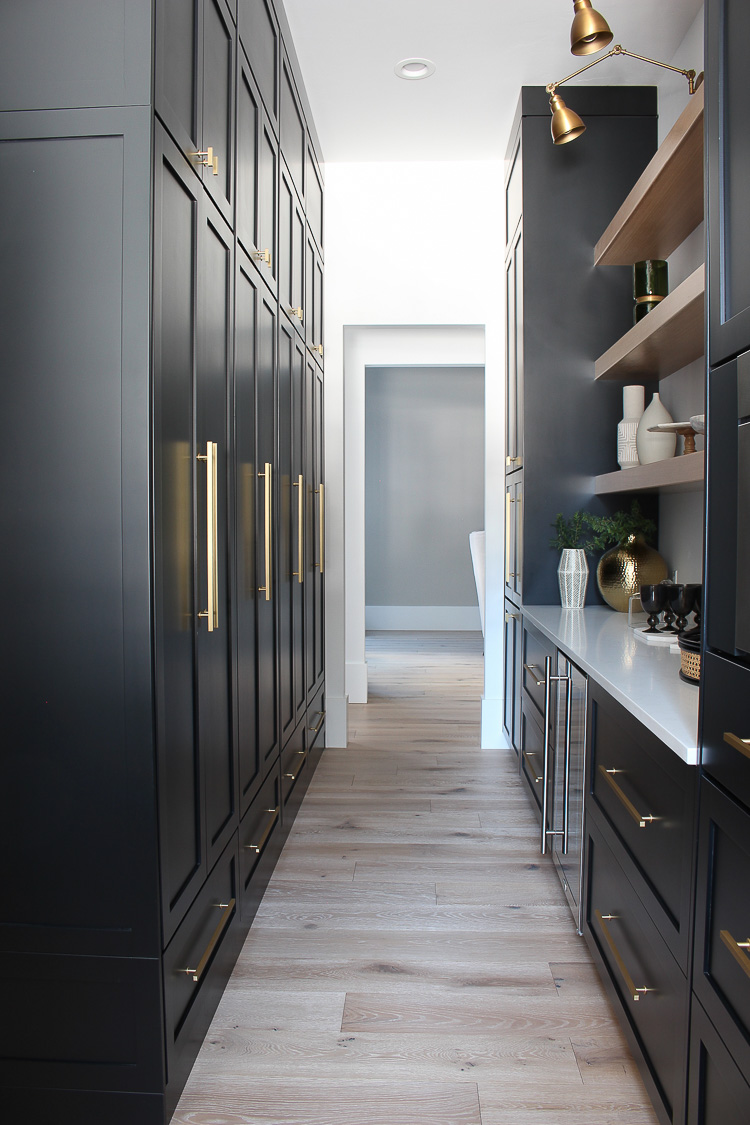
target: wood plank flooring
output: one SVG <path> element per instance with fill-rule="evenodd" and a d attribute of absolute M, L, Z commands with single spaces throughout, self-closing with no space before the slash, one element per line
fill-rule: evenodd
<path fill-rule="evenodd" d="M 367 637 L 371 703 L 350 707 L 350 747 L 325 751 L 172 1122 L 176 1125 L 658 1125 L 652 1108 L 586 950 L 576 931 L 551 863 L 538 855 L 537 830 L 510 751 L 480 751 L 481 635 L 378 633 Z"/>

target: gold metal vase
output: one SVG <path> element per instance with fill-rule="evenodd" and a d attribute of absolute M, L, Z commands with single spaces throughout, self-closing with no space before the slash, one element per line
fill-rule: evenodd
<path fill-rule="evenodd" d="M 667 577 L 667 565 L 656 550 L 648 546 L 643 535 L 635 534 L 628 537 L 625 541 L 606 551 L 598 563 L 596 577 L 598 588 L 605 602 L 618 612 L 627 612 L 630 597 L 638 592 L 642 585 L 657 584 Z"/>

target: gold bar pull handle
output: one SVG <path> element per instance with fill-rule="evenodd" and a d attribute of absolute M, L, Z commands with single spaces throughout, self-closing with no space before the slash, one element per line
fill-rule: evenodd
<path fill-rule="evenodd" d="M 325 719 L 326 711 L 321 711 L 317 713 L 319 717 L 319 721 L 317 726 L 310 726 L 309 731 L 314 734 L 317 734 L 321 728 Z"/>
<path fill-rule="evenodd" d="M 186 968 L 179 971 L 190 975 L 195 983 L 199 982 L 210 960 L 212 955 L 231 919 L 237 901 L 233 898 L 227 903 L 219 903 L 214 905 L 222 910 L 222 916 L 196 968 Z"/>
<path fill-rule="evenodd" d="M 750 760 L 750 739 L 743 739 L 731 732 L 725 732 L 723 736 L 724 741 Z"/>
<path fill-rule="evenodd" d="M 605 921 L 617 920 L 617 916 L 609 914 L 604 916 L 597 908 L 595 916 L 625 983 L 627 991 L 635 1002 L 639 1001 L 642 995 L 656 990 L 646 987 L 637 987 L 628 971 Z"/>
<path fill-rule="evenodd" d="M 206 610 L 198 613 L 199 618 L 206 618 L 208 631 L 212 632 L 218 628 L 218 448 L 217 443 L 208 441 L 206 445 L 206 455 L 197 455 L 197 459 L 206 463 L 207 475 L 206 524 L 207 573 L 207 588 L 208 606 Z"/>
<path fill-rule="evenodd" d="M 537 686 L 543 686 L 547 682 L 546 678 L 538 679 L 536 673 L 535 666 L 524 663 L 523 666 L 526 671 L 531 675 L 535 682 Z"/>
<path fill-rule="evenodd" d="M 535 753 L 523 750 L 523 755 L 535 784 L 538 784 L 543 781 L 544 777 L 543 772 L 541 774 L 533 765 L 532 758 L 536 757 Z"/>
<path fill-rule="evenodd" d="M 298 508 L 297 531 L 297 562 L 298 570 L 293 572 L 293 576 L 298 578 L 298 583 L 302 585 L 304 578 L 304 557 L 303 552 L 304 530 L 304 480 L 301 473 L 295 483 L 294 481 L 292 487 L 298 489 Z"/>
<path fill-rule="evenodd" d="M 722 941 L 745 973 L 750 977 L 750 955 L 746 951 L 750 950 L 750 940 L 739 942 L 734 939 L 730 932 L 726 930 L 720 930 L 720 936 Z"/>
<path fill-rule="evenodd" d="M 279 811 L 279 805 L 274 808 L 265 810 L 272 815 L 257 844 L 244 845 L 245 850 L 250 850 L 259 855 L 262 851 L 278 819 Z"/>
<path fill-rule="evenodd" d="M 272 557 L 271 553 L 272 515 L 272 463 L 265 462 L 264 471 L 259 473 L 259 477 L 264 478 L 264 559 L 265 585 L 259 588 L 259 592 L 265 593 L 265 601 L 270 601 L 272 592 L 271 581 Z"/>
<path fill-rule="evenodd" d="M 636 808 L 615 780 L 613 775 L 624 771 L 613 769 L 606 769 L 603 765 L 599 765 L 599 772 L 613 790 L 623 806 L 638 825 L 642 828 L 660 819 L 652 815 L 641 814 Z"/>
<path fill-rule="evenodd" d="M 296 781 L 305 764 L 307 756 L 307 751 L 299 751 L 298 754 L 302 759 L 297 768 L 297 773 L 286 772 L 283 776 L 289 779 L 292 781 Z"/>
<path fill-rule="evenodd" d="M 319 569 L 322 576 L 324 573 L 324 563 L 325 521 L 324 498 L 324 486 L 322 482 L 314 492 L 319 496 L 319 561 L 316 565 Z"/>

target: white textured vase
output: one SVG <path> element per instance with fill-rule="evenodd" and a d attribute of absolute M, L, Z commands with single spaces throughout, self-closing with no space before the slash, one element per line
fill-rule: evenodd
<path fill-rule="evenodd" d="M 562 609 L 579 609 L 584 607 L 588 574 L 588 566 L 584 549 L 563 549 L 558 569 L 558 576 Z"/>
<path fill-rule="evenodd" d="M 651 402 L 644 412 L 638 425 L 636 439 L 639 462 L 643 465 L 674 457 L 676 447 L 676 435 L 672 433 L 650 433 L 648 428 L 659 424 L 670 423 L 674 420 L 662 403 L 659 394 L 655 392 Z"/>
<path fill-rule="evenodd" d="M 639 462 L 636 439 L 639 421 L 644 411 L 644 386 L 626 386 L 623 390 L 623 417 L 618 425 L 617 438 L 617 459 L 621 469 L 625 469 L 637 466 Z"/>

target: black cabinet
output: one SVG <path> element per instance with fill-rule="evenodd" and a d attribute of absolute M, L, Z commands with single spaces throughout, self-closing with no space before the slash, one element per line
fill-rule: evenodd
<path fill-rule="evenodd" d="M 691 1013 L 691 1041 L 689 1079 L 688 1125 L 726 1125 L 745 1122 L 750 1116 L 750 1086 L 747 1081 L 747 1071 L 742 1071 L 735 1062 L 698 1002 L 694 1000 Z"/>
<path fill-rule="evenodd" d="M 520 742 L 521 674 L 521 611 L 506 599 L 505 604 L 505 621 L 504 642 L 505 664 L 504 710 L 503 727 L 511 746 L 517 753 Z"/>
<path fill-rule="evenodd" d="M 277 249 L 279 160 L 278 143 L 260 96 L 253 72 L 241 51 L 238 72 L 237 115 L 237 236 L 242 247 L 257 265 L 266 284 L 275 292 L 278 278 L 278 260 Z"/>
<path fill-rule="evenodd" d="M 240 38 L 258 85 L 266 110 L 274 129 L 278 133 L 280 38 L 278 22 L 271 0 L 238 0 L 238 22 Z"/>
<path fill-rule="evenodd" d="M 746 187 L 750 178 L 750 140 L 745 122 L 745 46 L 750 38 L 750 10 L 744 0 L 710 0 L 706 5 L 706 126 L 708 173 L 707 180 L 709 363 L 714 366 L 750 348 L 750 198 Z"/>
<path fill-rule="evenodd" d="M 279 297 L 280 307 L 290 319 L 297 332 L 304 338 L 305 311 L 304 306 L 305 241 L 306 232 L 305 215 L 288 172 L 283 167 L 281 178 L 279 197 Z"/>

